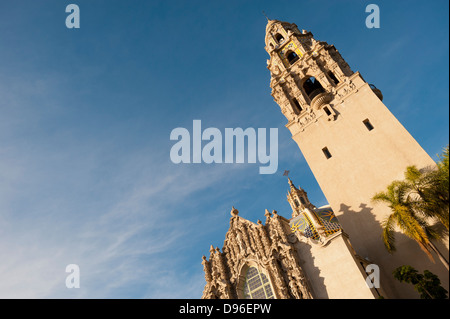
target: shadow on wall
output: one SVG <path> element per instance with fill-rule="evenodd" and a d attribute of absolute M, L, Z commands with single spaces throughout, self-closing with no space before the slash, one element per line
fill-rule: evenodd
<path fill-rule="evenodd" d="M 313 298 L 318 299 L 327 299 L 329 298 L 325 284 L 325 278 L 321 276 L 321 272 L 319 268 L 315 265 L 315 258 L 311 251 L 312 246 L 301 241 L 297 241 L 296 245 L 298 246 L 301 253 L 300 265 L 304 272 L 308 282 Z"/>
<path fill-rule="evenodd" d="M 359 204 L 359 210 L 354 210 L 349 206 L 341 203 L 339 211 L 340 215 L 338 219 L 344 230 L 349 236 L 350 241 L 357 254 L 371 262 L 376 264 L 384 259 L 384 265 L 380 265 L 380 280 L 383 290 L 387 293 L 389 298 L 418 298 L 417 292 L 413 289 L 412 285 L 401 283 L 394 278 L 392 272 L 398 267 L 405 265 L 410 265 L 420 271 L 427 269 L 439 276 L 442 283 L 448 288 L 448 272 L 443 271 L 444 267 L 439 260 L 437 255 L 433 253 L 434 263 L 430 260 L 417 243 L 399 231 L 395 231 L 395 239 L 396 251 L 390 254 L 384 245 L 382 237 L 382 233 L 383 229 L 381 223 L 377 220 L 372 212 L 374 208 L 364 203 Z M 352 229 L 352 232 L 347 232 L 345 228 Z M 448 253 L 448 248 L 444 253 Z M 385 217 L 389 215 L 388 211 Z"/>

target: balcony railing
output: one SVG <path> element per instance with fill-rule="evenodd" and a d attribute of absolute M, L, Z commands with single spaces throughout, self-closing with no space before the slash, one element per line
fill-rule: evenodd
<path fill-rule="evenodd" d="M 322 92 L 317 93 L 313 99 L 312 98 L 311 104 L 312 108 L 317 110 L 318 109 L 323 105 L 328 103 L 330 102 L 332 98 L 331 94 L 328 93 L 323 90 L 320 91 Z"/>
<path fill-rule="evenodd" d="M 326 91 L 322 88 L 319 88 L 314 90 L 307 96 L 309 97 L 311 101 L 318 95 L 325 92 Z"/>

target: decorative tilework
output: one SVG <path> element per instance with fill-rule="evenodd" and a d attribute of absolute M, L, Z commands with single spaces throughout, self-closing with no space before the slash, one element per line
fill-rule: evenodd
<path fill-rule="evenodd" d="M 326 234 L 329 235 L 341 230 L 341 227 L 336 217 L 332 211 L 328 209 L 324 210 L 319 210 L 315 211 L 316 215 L 318 216 L 319 220 L 324 227 L 325 231 Z"/>
<path fill-rule="evenodd" d="M 292 221 L 291 222 L 291 228 L 292 232 L 299 231 L 303 233 L 305 237 L 316 239 L 319 237 L 317 231 L 314 226 L 310 220 L 306 215 L 307 214 L 300 214 L 299 216 Z"/>
<path fill-rule="evenodd" d="M 300 215 L 292 219 L 290 223 L 292 233 L 293 232 L 300 231 L 305 237 L 314 239 L 318 239 L 319 235 L 313 224 L 309 218 L 306 214 L 300 214 Z M 336 217 L 332 211 L 328 208 L 326 209 L 319 209 L 314 211 L 314 212 L 318 218 L 319 223 L 323 226 L 326 235 L 330 235 L 342 229 Z"/>

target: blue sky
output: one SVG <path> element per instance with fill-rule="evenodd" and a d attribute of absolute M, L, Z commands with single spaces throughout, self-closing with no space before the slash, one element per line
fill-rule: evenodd
<path fill-rule="evenodd" d="M 334 44 L 354 71 L 360 71 L 364 78 L 382 90 L 385 104 L 433 158 L 448 144 L 449 122 L 449 66 L 448 1 L 204 1 L 21 0 L 0 1 L 0 298 L 200 298 L 205 283 L 201 261 L 202 254 L 208 256 L 210 244 L 221 248 L 228 227 L 231 207 L 235 206 L 243 217 L 255 222 L 264 219 L 264 209 L 275 210 L 287 218 L 291 213 L 286 198 L 288 187 L 283 171 L 289 169 L 292 180 L 308 192 L 311 201 L 319 207 L 327 202 L 286 127 L 286 121 L 270 95 L 269 72 L 266 67 L 267 54 L 264 50 L 265 12 L 270 18 L 293 22 L 303 29 L 312 31 L 316 39 Z M 259 175 L 259 164 L 173 164 L 170 159 L 170 132 L 178 126 L 192 130 L 193 119 L 201 119 L 203 128 L 279 128 L 278 173 L 271 175 Z M 67 29 L 65 8 L 70 2 L 79 5 L 81 12 L 81 29 Z M 381 29 L 367 29 L 365 6 L 375 2 L 381 10 Z M 81 274 L 80 289 L 66 289 L 67 264 L 79 264 Z"/>

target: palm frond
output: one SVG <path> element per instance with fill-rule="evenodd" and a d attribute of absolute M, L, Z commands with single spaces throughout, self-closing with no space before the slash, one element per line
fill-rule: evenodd
<path fill-rule="evenodd" d="M 391 214 L 386 218 L 382 221 L 382 239 L 385 246 L 389 253 L 393 253 L 396 249 L 395 244 L 395 214 Z"/>

